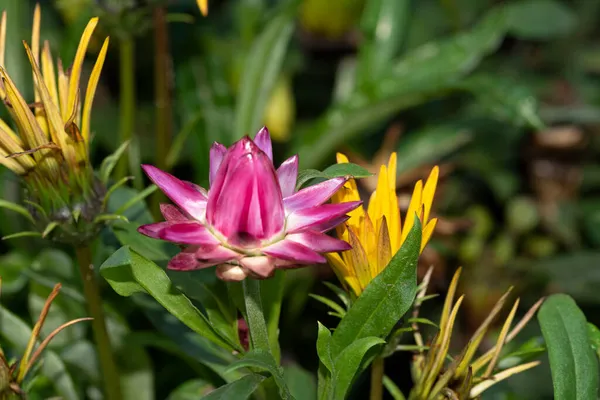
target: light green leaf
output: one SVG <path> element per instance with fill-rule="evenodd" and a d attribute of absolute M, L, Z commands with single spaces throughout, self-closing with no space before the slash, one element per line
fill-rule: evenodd
<path fill-rule="evenodd" d="M 548 40 L 563 37 L 572 32 L 577 26 L 577 15 L 565 3 L 555 0 L 525 0 L 512 3 L 508 8 L 509 12 L 508 17 L 510 33 L 519 38 L 529 40 L 533 39 L 544 40 Z"/>
<path fill-rule="evenodd" d="M 63 362 L 52 350 L 46 349 L 42 355 L 40 373 L 51 381 L 57 393 L 66 400 L 79 400 L 80 396 L 75 387 L 74 383 Z M 24 352 L 32 332 L 25 322 L 21 320 L 15 315 L 1 306 L 0 307 L 0 334 L 17 352 L 22 354 Z"/>
<path fill-rule="evenodd" d="M 333 360 L 331 356 L 330 348 L 331 344 L 331 334 L 330 330 L 319 322 L 318 323 L 318 328 L 317 351 L 320 360 L 323 364 L 329 371 L 333 371 Z"/>
<path fill-rule="evenodd" d="M 228 369 L 230 371 L 236 370 L 240 368 L 254 368 L 266 371 L 271 374 L 279 388 L 279 394 L 283 400 L 294 400 L 285 381 L 283 369 L 277 365 L 273 355 L 261 349 L 255 349 L 245 354 L 243 358 L 231 364 Z"/>
<path fill-rule="evenodd" d="M 392 65 L 373 83 L 359 87 L 347 100 L 333 107 L 308 131 L 297 135 L 297 142 L 300 161 L 304 168 L 311 168 L 322 163 L 339 146 L 357 135 L 368 131 L 403 109 L 416 105 L 455 87 L 457 82 L 475 68 L 483 57 L 497 49 L 506 30 L 505 10 L 503 6 L 499 6 L 488 13 L 472 30 L 441 41 L 429 43 L 411 51 Z"/>
<path fill-rule="evenodd" d="M 246 134 L 254 134 L 260 127 L 266 105 L 280 72 L 284 57 L 293 32 L 295 21 L 295 12 L 297 1 L 293 1 L 291 5 L 284 5 L 279 13 L 270 19 L 262 32 L 256 39 L 247 55 L 240 86 L 238 101 L 236 106 L 235 133 L 238 138 Z"/>
<path fill-rule="evenodd" d="M 0 199 L 0 208 L 4 208 L 20 214 L 29 220 L 30 222 L 35 224 L 35 221 L 33 217 L 29 211 L 25 208 L 15 203 Z"/>
<path fill-rule="evenodd" d="M 410 307 L 415 299 L 417 285 L 416 278 L 416 271 L 421 241 L 421 225 L 417 217 L 415 222 L 404 243 L 385 269 L 369 283 L 361 295 L 350 308 L 332 335 L 331 352 L 334 358 L 355 341 L 368 337 L 374 337 L 385 338 Z"/>
<path fill-rule="evenodd" d="M 599 359 L 600 359 L 600 329 L 599 329 L 594 325 L 590 323 L 588 323 L 588 333 L 590 341 L 591 346 L 596 353 Z"/>
<path fill-rule="evenodd" d="M 170 394 L 167 400 L 195 400 L 199 399 L 202 395 L 207 393 L 212 390 L 212 385 L 208 382 L 202 379 L 194 379 L 184 383 L 177 388 L 172 392 Z"/>
<path fill-rule="evenodd" d="M 232 400 L 230 399 L 243 400 L 248 399 L 266 377 L 258 374 L 251 374 L 245 376 L 238 380 L 223 386 L 215 390 L 202 398 L 202 400 Z"/>
<path fill-rule="evenodd" d="M 109 179 L 112 172 L 129 145 L 129 141 L 126 141 L 118 147 L 116 151 L 112 154 L 108 156 L 102 161 L 99 173 L 100 179 L 105 185 L 108 184 Z"/>
<path fill-rule="evenodd" d="M 285 280 L 286 274 L 279 269 L 272 278 L 260 282 L 261 290 L 261 300 L 268 332 L 271 351 L 277 362 L 280 360 L 279 331 L 279 325 L 282 302 L 284 294 Z"/>
<path fill-rule="evenodd" d="M 330 390 L 333 390 L 333 396 L 329 398 L 340 400 L 344 400 L 346 397 L 356 376 L 363 370 L 366 365 L 363 361 L 368 352 L 375 346 L 386 343 L 385 341 L 377 337 L 363 337 L 353 342 L 343 350 L 334 362 L 333 371 L 331 381 Z M 375 356 L 374 352 L 372 355 Z"/>
<path fill-rule="evenodd" d="M 313 374 L 312 374 L 296 364 L 286 365 L 284 369 L 286 383 L 291 393 L 296 399 L 307 400 L 317 400 L 317 386 Z"/>
<path fill-rule="evenodd" d="M 589 341 L 588 330 L 585 316 L 570 296 L 563 294 L 556 294 L 549 297 L 544 303 L 538 313 L 538 319 L 548 350 L 554 388 L 554 398 L 558 400 L 597 400 L 600 376 L 598 362 Z"/>
<path fill-rule="evenodd" d="M 164 270 L 151 261 L 145 258 L 127 246 L 124 246 L 107 259 L 100 268 L 100 273 L 109 283 L 117 293 L 123 296 L 130 296 L 135 293 L 142 292 L 148 293 L 172 314 L 194 331 L 210 340 L 216 344 L 230 350 L 241 350 L 238 346 L 221 337 L 205 316 L 193 305 L 189 299 L 174 287 Z"/>
<path fill-rule="evenodd" d="M 394 382 L 386 375 L 383 379 L 383 384 L 386 389 L 390 394 L 394 400 L 406 400 L 406 399 L 402 392 Z"/>

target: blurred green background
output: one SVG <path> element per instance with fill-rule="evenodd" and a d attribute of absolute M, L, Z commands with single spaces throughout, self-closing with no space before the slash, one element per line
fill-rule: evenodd
<path fill-rule="evenodd" d="M 335 151 L 343 151 L 355 162 L 376 172 L 392 151 L 397 151 L 400 207 L 405 211 L 415 181 L 426 176 L 433 165 L 441 165 L 441 180 L 434 204 L 434 215 L 440 219 L 433 240 L 421 257 L 420 277 L 431 264 L 435 266 L 431 290 L 443 294 L 456 267 L 465 266 L 460 290 L 467 294 L 453 340 L 459 351 L 505 289 L 514 284 L 523 312 L 544 294 L 566 292 L 576 300 L 592 323 L 600 322 L 600 2 L 587 0 L 290 0 L 210 0 L 208 17 L 202 18 L 194 0 L 42 0 L 42 35 L 65 63 L 73 58 L 83 28 L 92 15 L 102 18 L 91 46 L 91 61 L 106 34 L 112 40 L 93 108 L 93 159 L 97 164 L 130 134 L 129 173 L 136 177 L 131 188 L 123 189 L 110 201 L 119 204 L 144 186 L 138 163 L 162 163 L 180 177 L 207 186 L 209 145 L 214 141 L 228 144 L 266 124 L 274 137 L 276 162 L 299 152 L 302 168 L 322 169 L 335 161 Z M 223 356 L 203 339 L 198 338 L 147 297 L 121 298 L 104 285 L 104 294 L 121 355 L 120 360 L 131 399 L 185 399 L 185 392 L 223 382 Z M 64 283 L 63 293 L 52 310 L 46 332 L 67 320 L 86 315 L 70 253 L 35 238 L 1 242 L 2 305 L 28 323 L 35 319 L 54 282 Z M 323 305 L 308 297 L 308 293 L 329 294 L 321 281 L 336 279 L 328 266 L 293 271 L 288 277 L 281 324 L 282 358 L 308 396 L 314 381 L 305 370 L 316 370 L 316 320 L 333 327 L 336 322 Z M 96 362 L 87 327 L 80 325 L 61 334 L 50 347 L 59 357 L 56 369 L 73 381 L 80 398 L 100 398 Z M 33 98 L 30 71 L 21 40 L 30 40 L 34 0 L 0 0 L 0 8 L 8 11 L 6 68 L 28 100 Z M 497 399 L 552 399 L 550 376 L 546 363 L 504 383 L 483 397 Z M 98 266 L 122 242 L 136 241 L 148 257 L 164 261 L 163 249 L 151 248 L 125 225 L 115 232 L 107 230 L 95 247 Z M 386 360 L 386 371 L 403 389 L 410 388 L 409 353 Z M 18 319 L 0 326 L 0 345 L 18 348 L 27 327 Z M 0 169 L 0 197 L 17 201 L 22 194 L 16 177 Z M 5 235 L 23 230 L 24 222 L 9 211 L 0 211 L 0 234 Z M 151 221 L 151 213 L 140 204 L 128 211 L 128 217 L 137 224 Z M 41 399 L 62 381 L 40 378 L 34 383 Z M 366 397 L 368 380 L 366 375 L 358 380 L 353 398 Z M 422 313 L 434 320 L 441 305 L 432 301 Z M 533 322 L 519 340 L 540 337 L 539 329 Z M 373 190 L 377 180 L 366 178 L 359 183 L 366 194 Z M 211 275 L 198 272 L 197 279 L 211 281 Z"/>

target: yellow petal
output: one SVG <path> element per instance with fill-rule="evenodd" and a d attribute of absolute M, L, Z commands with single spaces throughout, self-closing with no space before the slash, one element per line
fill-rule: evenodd
<path fill-rule="evenodd" d="M 55 71 L 50 49 L 49 42 L 45 40 L 43 51 L 41 57 L 41 66 L 45 84 L 48 90 L 53 103 L 60 107 L 59 97 L 57 89 Z"/>
<path fill-rule="evenodd" d="M 58 84 L 59 104 L 63 121 L 67 121 L 69 118 L 68 104 L 69 84 L 69 79 L 65 72 L 63 68 L 62 61 L 58 58 Z"/>
<path fill-rule="evenodd" d="M 36 64 L 39 64 L 40 38 L 41 12 L 39 3 L 34 7 L 34 12 L 32 28 L 32 46 L 31 50 L 33 54 L 33 58 Z M 36 103 L 40 101 L 40 96 L 38 92 L 34 90 L 35 101 Z M 35 112 L 37 116 L 44 111 L 42 109 L 36 108 Z M 35 72 L 34 74 L 34 81 L 35 79 Z"/>
<path fill-rule="evenodd" d="M 12 142 L 16 144 L 22 149 L 24 146 L 22 139 L 1 119 L 0 120 L 0 131 L 2 131 L 4 136 L 8 138 Z M 0 139 L 0 143 L 3 143 L 2 139 L 1 141 Z M 14 151 L 17 152 L 19 151 Z"/>
<path fill-rule="evenodd" d="M 438 180 L 439 174 L 439 167 L 435 166 L 432 170 L 427 180 L 423 190 L 422 201 L 424 206 L 424 210 L 423 223 L 427 222 L 429 218 L 432 205 Z"/>
<path fill-rule="evenodd" d="M 7 158 L 10 154 L 1 147 L 0 148 L 0 165 L 4 166 L 9 169 L 15 173 L 19 175 L 23 175 L 28 171 L 18 162 L 18 158 Z M 1 136 L 1 131 L 0 134 Z"/>
<path fill-rule="evenodd" d="M 423 183 L 420 179 L 415 186 L 407 212 L 405 219 L 404 225 L 402 231 L 401 243 L 403 243 L 408 235 L 414 224 L 415 214 L 420 211 L 422 206 L 422 201 Z"/>
<path fill-rule="evenodd" d="M 67 109 L 62 112 L 63 121 L 67 122 L 69 118 L 74 112 L 77 106 L 76 104 L 79 96 L 79 86 L 81 73 L 84 59 L 90 39 L 98 22 L 98 18 L 96 17 L 89 21 L 83 33 L 79 43 L 69 78 L 69 85 Z"/>
<path fill-rule="evenodd" d="M 332 269 L 338 278 L 339 281 L 346 286 L 347 278 L 352 275 L 352 270 L 350 265 L 347 265 L 340 255 L 337 253 L 327 253 L 325 255 Z M 350 287 L 346 287 L 346 289 L 350 289 Z"/>
<path fill-rule="evenodd" d="M 203 16 L 207 16 L 208 12 L 208 0 L 197 0 L 197 4 Z"/>
<path fill-rule="evenodd" d="M 394 192 L 396 191 L 397 169 L 397 153 L 393 152 L 390 156 L 388 164 L 388 178 L 390 191 Z"/>
<path fill-rule="evenodd" d="M 82 116 L 82 128 L 81 132 L 85 142 L 89 144 L 90 134 L 90 126 L 91 112 L 93 100 L 98 83 L 100 75 L 105 59 L 109 42 L 109 38 L 106 38 L 101 49 L 91 74 L 87 86 Z"/>
<path fill-rule="evenodd" d="M 435 218 L 428 222 L 427 222 L 422 231 L 421 250 L 420 248 L 421 253 L 425 247 L 430 239 L 437 223 L 437 218 Z"/>
<path fill-rule="evenodd" d="M 60 147 L 66 160 L 74 167 L 76 166 L 76 159 L 73 149 L 69 144 L 69 139 L 65 131 L 57 104 L 53 103 L 52 99 L 46 86 L 41 72 L 32 52 L 28 45 L 24 41 L 24 45 L 33 70 L 36 90 L 44 106 L 43 110 L 48 123 L 49 128 L 52 141 Z"/>
<path fill-rule="evenodd" d="M 390 240 L 390 236 L 388 232 L 387 223 L 385 216 L 382 221 L 380 229 L 377 236 L 378 239 L 377 244 L 377 261 L 376 265 L 377 271 L 375 275 L 379 274 L 386 268 L 390 261 L 393 255 Z"/>
<path fill-rule="evenodd" d="M 401 219 L 398 204 L 398 199 L 396 193 L 397 165 L 397 156 L 395 152 L 390 155 L 387 169 L 388 173 L 389 189 L 389 193 L 390 213 L 386 216 L 392 249 L 393 254 L 399 250 L 401 243 Z"/>
<path fill-rule="evenodd" d="M 348 158 L 345 154 L 341 153 L 337 152 L 339 153 L 336 153 L 336 160 L 338 164 L 343 163 L 349 163 L 349 159 Z"/>
<path fill-rule="evenodd" d="M 358 280 L 362 289 L 364 289 L 373 278 L 366 253 L 355 232 L 351 229 L 349 229 L 349 243 L 353 248 L 343 253 L 348 259 L 353 268 L 352 275 L 354 275 Z"/>
<path fill-rule="evenodd" d="M 3 11 L 1 16 L 0 19 L 0 67 L 4 67 L 5 53 L 6 33 L 7 19 L 7 15 L 6 11 Z"/>

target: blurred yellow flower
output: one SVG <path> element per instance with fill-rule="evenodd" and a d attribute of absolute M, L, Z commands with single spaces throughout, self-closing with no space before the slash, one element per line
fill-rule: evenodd
<path fill-rule="evenodd" d="M 197 4 L 200 10 L 202 15 L 205 16 L 208 14 L 208 0 L 197 0 Z"/>
<path fill-rule="evenodd" d="M 406 238 L 413 225 L 416 212 L 420 217 L 423 228 L 422 233 L 421 252 L 428 242 L 438 220 L 429 218 L 440 170 L 437 166 L 433 168 L 425 184 L 421 180 L 416 183 L 403 226 L 402 227 L 396 192 L 396 153 L 392 153 L 387 166 L 383 164 L 380 168 L 376 190 L 372 193 L 367 210 L 361 207 L 349 213 L 350 217 L 346 224 L 337 228 L 338 237 L 352 244 L 352 249 L 342 253 L 329 253 L 328 259 L 334 271 L 344 286 L 359 296 L 372 279 L 376 277 L 389 263 Z M 351 179 L 337 193 L 331 200 L 335 203 L 361 200 L 355 181 Z M 337 163 L 348 163 L 348 158 L 343 154 L 337 153 Z"/>

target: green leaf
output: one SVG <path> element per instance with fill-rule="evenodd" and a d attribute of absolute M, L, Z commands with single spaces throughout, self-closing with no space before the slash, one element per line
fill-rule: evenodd
<path fill-rule="evenodd" d="M 267 280 L 261 281 L 261 298 L 269 339 L 271 351 L 277 362 L 280 360 L 279 331 L 279 326 L 282 302 L 284 294 L 285 280 L 286 273 L 278 269 L 273 277 Z"/>
<path fill-rule="evenodd" d="M 317 400 L 317 388 L 314 376 L 312 374 L 296 364 L 286 365 L 284 369 L 286 383 L 291 393 L 296 399 L 307 400 Z"/>
<path fill-rule="evenodd" d="M 169 260 L 176 253 L 177 249 L 175 246 L 167 242 L 157 240 L 143 235 L 138 232 L 136 224 L 119 221 L 111 225 L 112 231 L 122 246 L 127 245 L 138 253 L 143 254 L 149 259 L 153 261 L 160 261 Z"/>
<path fill-rule="evenodd" d="M 402 392 L 394 382 L 386 375 L 383 379 L 383 384 L 394 400 L 406 400 L 406 399 Z"/>
<path fill-rule="evenodd" d="M 549 297 L 542 306 L 538 314 L 538 318 L 548 350 L 554 390 L 554 398 L 558 400 L 576 400 L 580 399 L 591 400 L 597 400 L 600 374 L 598 367 L 598 362 L 590 345 L 585 316 L 570 296 L 563 294 L 556 294 Z"/>
<path fill-rule="evenodd" d="M 309 296 L 331 308 L 333 311 L 342 316 L 344 315 L 346 311 L 338 304 L 334 301 L 323 296 L 313 294 L 309 294 Z"/>
<path fill-rule="evenodd" d="M 538 102 L 532 90 L 525 83 L 502 77 L 497 74 L 478 74 L 473 76 L 469 77 L 459 84 L 459 87 L 470 92 L 476 97 L 479 107 L 485 110 L 489 114 L 500 121 L 507 122 L 519 127 L 524 126 L 528 126 L 540 130 L 544 130 L 544 125 L 538 112 Z"/>
<path fill-rule="evenodd" d="M 30 222 L 35 224 L 35 221 L 33 217 L 29 211 L 25 208 L 15 203 L 0 199 L 0 208 L 4 208 L 20 214 L 29 220 Z"/>
<path fill-rule="evenodd" d="M 386 343 L 385 341 L 377 337 L 364 337 L 353 342 L 343 350 L 334 363 L 331 381 L 330 390 L 333 390 L 333 396 L 329 398 L 340 400 L 344 400 L 346 397 L 356 376 L 363 370 L 366 365 L 363 361 L 368 352 L 375 346 Z M 375 352 L 371 355 L 375 356 Z"/>
<path fill-rule="evenodd" d="M 218 388 L 202 398 L 202 400 L 231 400 L 229 399 L 243 400 L 248 399 L 266 377 L 258 374 L 251 374 L 245 376 L 238 380 Z"/>
<path fill-rule="evenodd" d="M 574 30 L 577 26 L 577 15 L 565 3 L 555 0 L 527 0 L 512 3 L 508 8 L 509 12 L 508 17 L 510 33 L 521 39 L 532 40 L 530 39 L 546 40 L 553 39 L 566 36 Z"/>
<path fill-rule="evenodd" d="M 49 379 L 59 395 L 66 400 L 77 400 L 81 398 L 75 387 L 74 383 L 63 362 L 52 350 L 46 349 L 42 355 L 40 373 Z M 25 322 L 21 320 L 15 315 L 0 305 L 0 334 L 20 355 L 24 352 L 32 332 Z"/>
<path fill-rule="evenodd" d="M 600 329 L 599 329 L 594 325 L 590 323 L 588 323 L 588 333 L 590 341 L 591 346 L 596 353 L 599 359 L 600 359 Z"/>
<path fill-rule="evenodd" d="M 102 161 L 99 173 L 100 180 L 106 185 L 108 184 L 111 174 L 120 159 L 126 150 L 129 144 L 129 141 L 126 141 L 118 147 L 114 153 L 108 156 Z"/>
<path fill-rule="evenodd" d="M 303 170 L 299 172 L 297 180 L 297 188 L 301 187 L 307 182 L 312 179 L 332 179 L 332 178 L 348 176 L 355 178 L 364 178 L 374 175 L 361 166 L 351 163 L 342 163 L 340 164 L 334 164 L 330 166 L 323 171 L 320 171 L 312 169 Z"/>
<path fill-rule="evenodd" d="M 370 0 L 366 2 L 361 22 L 361 29 L 363 36 L 363 41 L 359 49 L 357 71 L 357 78 L 360 85 L 377 78 L 396 55 L 406 36 L 411 5 L 411 0 Z"/>
<path fill-rule="evenodd" d="M 506 30 L 505 7 L 499 6 L 488 13 L 472 30 L 450 38 L 426 44 L 410 52 L 389 67 L 376 82 L 359 87 L 346 101 L 335 106 L 319 119 L 315 126 L 309 131 L 296 135 L 300 160 L 304 168 L 311 168 L 322 163 L 330 154 L 343 143 L 383 122 L 401 110 L 421 103 L 454 88 L 459 81 L 476 67 L 484 56 L 496 50 Z"/>
<path fill-rule="evenodd" d="M 268 372 L 271 374 L 279 388 L 279 393 L 282 399 L 286 400 L 295 398 L 293 398 L 285 381 L 283 369 L 277 365 L 273 355 L 261 349 L 255 349 L 245 354 L 243 358 L 231 364 L 229 368 L 230 371 L 245 367 L 248 368 L 254 368 Z"/>
<path fill-rule="evenodd" d="M 416 277 L 416 271 L 421 241 L 421 225 L 417 217 L 415 222 L 400 250 L 396 253 L 386 268 L 368 284 L 363 292 L 348 311 L 332 335 L 331 350 L 333 357 L 337 356 L 348 346 L 354 342 L 363 338 L 370 337 L 385 338 L 410 307 L 414 300 L 417 286 Z"/>
<path fill-rule="evenodd" d="M 182 384 L 178 387 L 172 392 L 170 394 L 167 400 L 195 400 L 199 399 L 202 395 L 208 392 L 212 389 L 212 385 L 208 382 L 202 379 L 193 379 Z"/>
<path fill-rule="evenodd" d="M 242 76 L 239 95 L 236 107 L 235 132 L 238 138 L 244 135 L 256 132 L 260 127 L 266 105 L 280 72 L 284 57 L 287 51 L 288 45 L 293 33 L 295 21 L 295 11 L 297 2 L 293 1 L 292 6 L 284 5 L 279 13 L 270 19 L 262 32 L 256 39 L 247 55 Z"/>
<path fill-rule="evenodd" d="M 461 148 L 471 141 L 473 134 L 457 126 L 449 125 L 437 125 L 428 127 L 407 135 L 401 141 L 397 150 L 397 168 L 398 174 L 402 173 L 429 163 L 436 162 Z"/>
<path fill-rule="evenodd" d="M 210 340 L 216 344 L 230 350 L 242 350 L 237 346 L 221 337 L 205 316 L 193 305 L 189 299 L 174 287 L 164 270 L 154 263 L 132 250 L 128 246 L 124 246 L 107 259 L 100 268 L 100 272 L 117 293 L 123 296 L 130 296 L 135 293 L 146 292 L 153 297 L 172 314 L 194 331 Z"/>
<path fill-rule="evenodd" d="M 333 361 L 330 350 L 331 344 L 331 334 L 330 330 L 319 322 L 318 323 L 318 337 L 316 345 L 317 349 L 317 353 L 320 361 L 318 372 L 318 399 L 325 399 L 326 394 L 329 389 L 330 381 L 331 383 L 331 374 L 333 370 Z"/>

